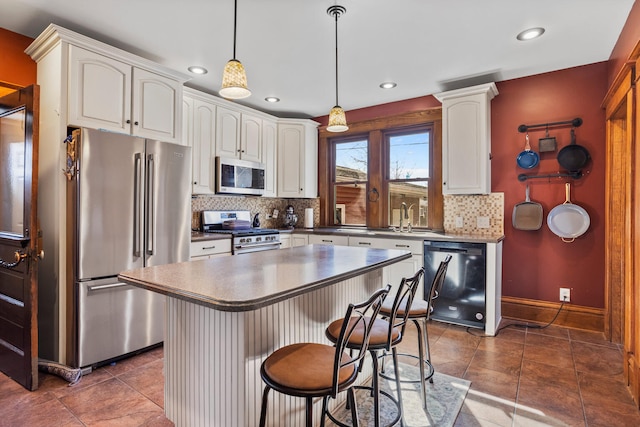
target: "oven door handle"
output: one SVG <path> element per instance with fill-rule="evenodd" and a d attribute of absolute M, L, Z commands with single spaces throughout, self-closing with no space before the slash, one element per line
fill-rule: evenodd
<path fill-rule="evenodd" d="M 262 243 L 247 245 L 246 246 L 240 245 L 235 245 L 235 249 L 245 249 L 257 247 L 274 246 L 280 246 L 282 242 L 264 242 L 266 243 Z"/>

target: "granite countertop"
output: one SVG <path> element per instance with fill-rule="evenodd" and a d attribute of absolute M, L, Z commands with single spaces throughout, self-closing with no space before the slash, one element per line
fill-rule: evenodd
<path fill-rule="evenodd" d="M 411 257 L 410 251 L 362 248 L 342 246 L 309 245 L 288 249 L 256 252 L 228 257 L 208 259 L 135 269 L 120 273 L 119 280 L 146 289 L 207 306 L 216 310 L 237 312 L 253 310 L 372 271 Z"/>
<path fill-rule="evenodd" d="M 206 233 L 198 231 L 191 231 L 191 242 L 200 241 L 207 241 L 214 240 L 231 239 L 231 234 L 211 233 Z"/>
<path fill-rule="evenodd" d="M 465 242 L 478 243 L 498 243 L 504 239 L 504 235 L 490 236 L 484 236 L 464 234 L 458 234 L 428 231 L 419 230 L 415 230 L 410 233 L 387 230 L 341 227 L 337 228 L 333 227 L 320 227 L 312 229 L 298 228 L 291 230 L 296 233 L 307 234 L 332 234 L 356 237 L 369 237 L 393 239 L 404 239 L 424 241 L 426 240 L 433 241 Z"/>

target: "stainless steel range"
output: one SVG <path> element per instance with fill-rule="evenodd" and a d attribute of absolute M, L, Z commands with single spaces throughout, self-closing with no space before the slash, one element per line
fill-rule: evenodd
<path fill-rule="evenodd" d="M 256 228 L 251 228 L 251 219 L 249 211 L 203 211 L 201 221 L 202 227 L 202 231 L 206 233 L 219 233 L 230 234 L 232 237 L 232 253 L 235 255 L 267 250 L 280 249 L 280 240 L 279 231 L 274 229 Z"/>

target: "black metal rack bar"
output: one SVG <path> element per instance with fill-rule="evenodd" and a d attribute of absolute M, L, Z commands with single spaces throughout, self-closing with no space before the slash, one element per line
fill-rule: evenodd
<path fill-rule="evenodd" d="M 518 181 L 525 181 L 529 179 L 535 179 L 554 178 L 569 177 L 575 179 L 580 179 L 583 175 L 581 171 L 574 171 L 576 172 L 562 173 L 551 174 L 541 175 L 532 175 L 522 174 L 518 175 Z"/>
<path fill-rule="evenodd" d="M 563 121 L 547 123 L 530 125 L 523 124 L 518 127 L 518 130 L 520 133 L 524 133 L 533 128 L 547 128 L 552 126 L 571 125 L 574 127 L 578 127 L 582 125 L 583 121 L 581 118 L 576 118 L 569 121 Z"/>

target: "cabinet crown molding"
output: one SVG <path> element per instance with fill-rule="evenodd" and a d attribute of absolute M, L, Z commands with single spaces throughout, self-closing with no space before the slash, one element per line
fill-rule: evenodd
<path fill-rule="evenodd" d="M 493 99 L 494 97 L 498 95 L 498 91 L 495 82 L 488 83 L 464 88 L 462 88 L 439 93 L 433 95 L 437 100 L 441 102 L 448 99 L 466 96 L 480 94 L 486 94 L 489 100 Z"/>
<path fill-rule="evenodd" d="M 56 46 L 63 42 L 87 49 L 94 52 L 155 73 L 178 81 L 182 84 L 192 78 L 187 74 L 176 71 L 149 60 L 75 32 L 54 24 L 51 24 L 25 49 L 25 53 L 29 55 L 34 61 L 39 62 L 49 52 Z"/>

